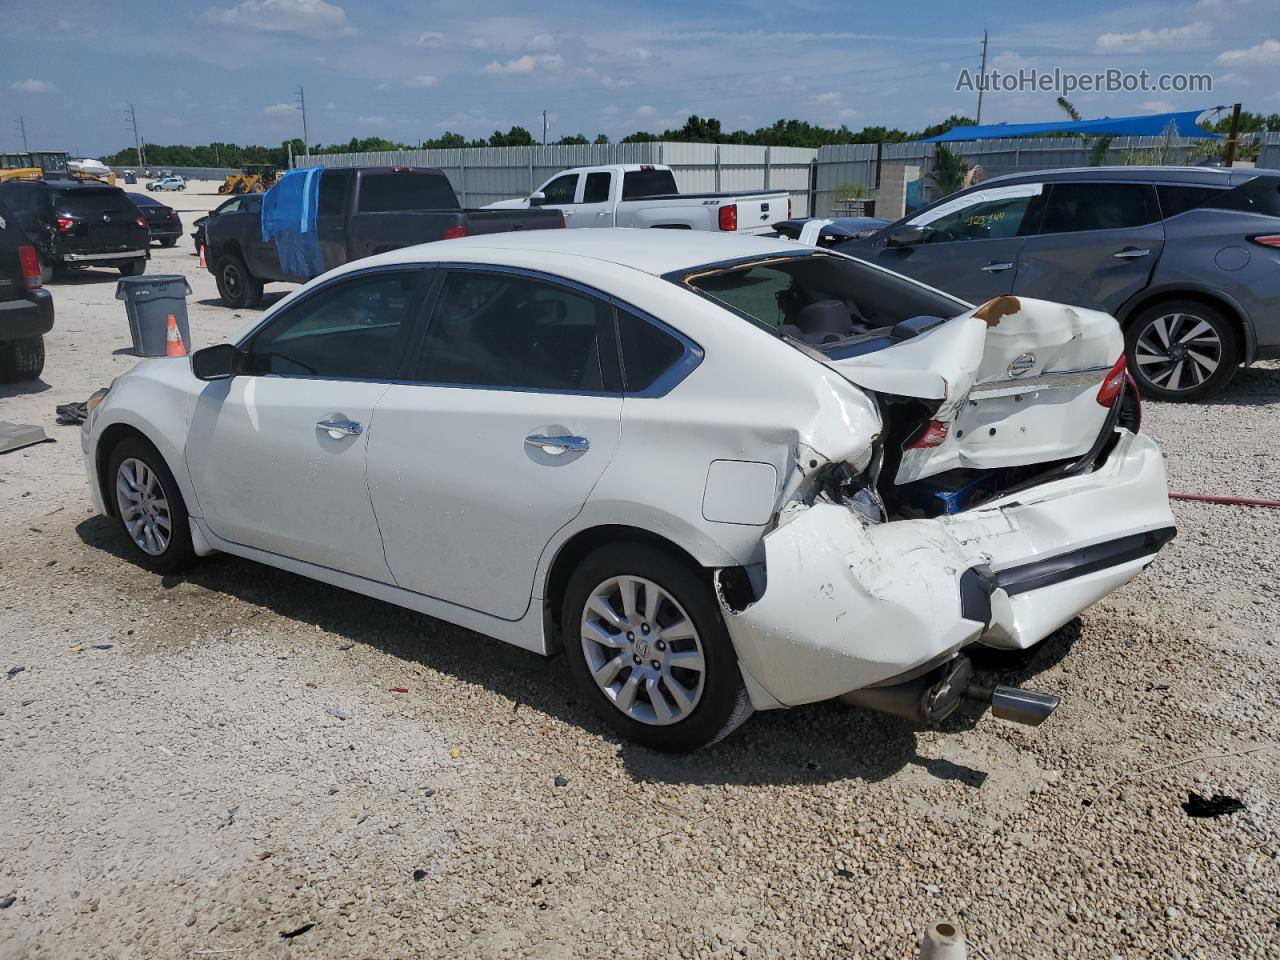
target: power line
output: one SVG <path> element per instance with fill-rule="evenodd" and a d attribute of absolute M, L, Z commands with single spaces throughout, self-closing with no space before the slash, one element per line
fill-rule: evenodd
<path fill-rule="evenodd" d="M 297 102 L 302 114 L 304 147 L 305 155 L 310 159 L 310 144 L 307 119 L 304 88 L 300 84 L 297 91 Z"/>
<path fill-rule="evenodd" d="M 981 125 L 982 119 L 983 96 L 986 84 L 986 69 L 988 46 L 988 32 L 984 29 L 982 48 L 981 63 L 979 79 L 977 112 L 975 123 Z"/>
<path fill-rule="evenodd" d="M 134 105 L 130 103 L 128 108 L 128 112 L 125 118 L 131 128 L 135 141 L 135 146 L 138 157 L 138 166 L 144 170 L 146 166 L 143 145 L 143 141 L 139 133 Z"/>
<path fill-rule="evenodd" d="M 19 131 L 23 145 L 24 153 L 29 153 L 24 117 L 20 114 L 15 121 L 15 128 Z"/>

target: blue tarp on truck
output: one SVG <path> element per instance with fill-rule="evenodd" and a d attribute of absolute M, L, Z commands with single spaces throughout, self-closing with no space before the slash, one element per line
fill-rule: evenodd
<path fill-rule="evenodd" d="M 317 209 L 322 167 L 310 167 L 285 173 L 263 197 L 261 216 L 262 242 L 274 243 L 281 269 L 285 274 L 300 277 L 313 277 L 325 272 L 316 226 Z"/>

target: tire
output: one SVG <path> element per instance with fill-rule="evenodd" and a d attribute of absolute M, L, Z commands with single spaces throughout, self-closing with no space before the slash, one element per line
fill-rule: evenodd
<path fill-rule="evenodd" d="M 45 363 L 45 352 L 43 336 L 33 336 L 0 343 L 0 383 L 11 383 L 34 380 L 40 377 Z"/>
<path fill-rule="evenodd" d="M 145 272 L 147 262 L 145 258 L 136 259 L 128 261 L 118 266 L 119 273 L 124 277 L 139 276 Z"/>
<path fill-rule="evenodd" d="M 1241 360 L 1240 337 L 1236 325 L 1219 309 L 1195 300 L 1163 302 L 1144 309 L 1126 326 L 1125 339 L 1128 366 L 1144 397 L 1169 401 L 1193 401 L 1207 398 L 1222 390 L 1235 374 Z"/>
<path fill-rule="evenodd" d="M 753 711 L 709 579 L 669 554 L 644 543 L 621 543 L 602 547 L 585 557 L 570 577 L 565 592 L 561 623 L 566 656 L 574 681 L 603 720 L 623 738 L 663 752 L 688 752 L 714 744 L 734 731 Z M 621 596 L 623 582 L 634 583 L 634 616 L 627 619 Z M 651 590 L 663 594 L 654 624 L 645 619 Z M 624 709 L 617 701 L 631 684 L 630 709 Z M 695 654 L 701 653 L 701 667 L 680 667 L 679 663 L 696 664 Z M 601 604 L 614 614 L 605 618 Z M 607 639 L 604 644 L 583 636 Z M 598 683 L 592 671 L 606 679 Z M 684 698 L 673 693 L 678 685 Z M 654 696 L 663 702 L 661 711 Z"/>
<path fill-rule="evenodd" d="M 189 566 L 195 559 L 187 511 L 179 488 L 163 458 L 152 444 L 137 436 L 128 436 L 110 451 L 106 489 L 102 492 L 114 508 L 116 522 L 129 542 L 135 559 L 143 566 L 157 573 L 171 573 Z M 126 513 L 132 506 L 140 509 L 133 514 L 134 530 L 126 520 Z M 163 525 L 166 521 L 169 529 L 166 534 Z M 139 496 L 125 494 L 126 489 Z"/>
<path fill-rule="evenodd" d="M 251 275 L 240 256 L 236 254 L 227 254 L 219 259 L 214 270 L 215 278 L 220 297 L 225 305 L 236 309 L 257 304 L 261 300 L 264 283 Z"/>
<path fill-rule="evenodd" d="M 177 242 L 177 238 L 165 238 L 160 241 L 162 247 L 169 248 L 176 246 Z"/>

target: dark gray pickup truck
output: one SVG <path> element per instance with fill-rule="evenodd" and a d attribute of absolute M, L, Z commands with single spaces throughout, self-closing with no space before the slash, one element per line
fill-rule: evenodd
<path fill-rule="evenodd" d="M 438 168 L 368 167 L 325 169 L 320 177 L 314 227 L 324 268 L 307 277 L 284 271 L 275 241 L 263 241 L 261 213 L 255 209 L 223 213 L 206 221 L 207 263 L 214 274 L 222 302 L 231 307 L 251 306 L 260 300 L 265 281 L 303 282 L 351 261 L 407 246 L 459 237 L 531 229 L 564 228 L 565 221 L 559 210 L 486 210 L 461 208 L 446 175 Z"/>

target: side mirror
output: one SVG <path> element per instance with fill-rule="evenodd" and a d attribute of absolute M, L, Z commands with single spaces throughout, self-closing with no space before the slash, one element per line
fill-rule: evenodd
<path fill-rule="evenodd" d="M 218 344 L 195 351 L 191 356 L 192 373 L 199 379 L 205 381 L 221 380 L 231 378 L 239 372 L 241 355 L 237 347 L 231 343 Z"/>
<path fill-rule="evenodd" d="M 538 191 L 531 194 L 528 198 L 529 206 L 538 206 L 543 205 L 546 201 L 545 193 Z"/>
<path fill-rule="evenodd" d="M 904 225 L 893 230 L 888 237 L 888 245 L 893 246 L 909 246 L 917 244 L 923 240 L 924 228 L 917 225 Z"/>

